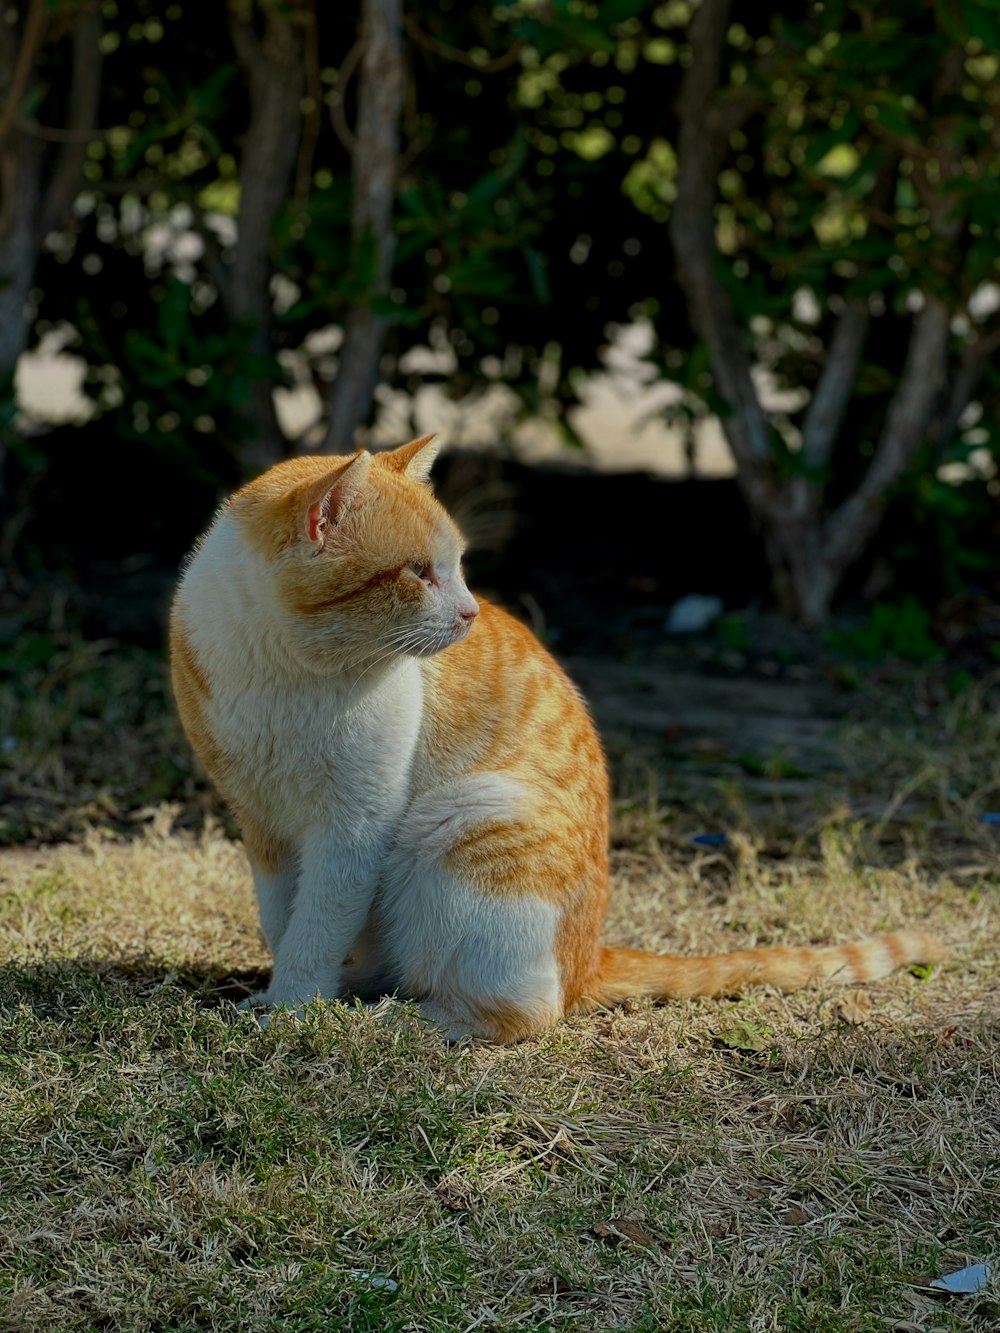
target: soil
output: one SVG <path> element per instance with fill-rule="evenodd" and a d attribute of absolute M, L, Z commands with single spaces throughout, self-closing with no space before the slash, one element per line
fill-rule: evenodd
<path fill-rule="evenodd" d="M 771 760 L 786 789 L 794 770 L 812 771 L 829 763 L 829 748 L 838 721 L 845 713 L 845 697 L 819 675 L 804 679 L 764 679 L 741 676 L 715 676 L 666 662 L 619 662 L 600 656 L 568 658 L 566 667 L 587 698 L 604 739 L 615 751 L 638 750 L 651 756 L 680 752 L 712 762 L 715 771 L 758 764 L 764 769 Z"/>

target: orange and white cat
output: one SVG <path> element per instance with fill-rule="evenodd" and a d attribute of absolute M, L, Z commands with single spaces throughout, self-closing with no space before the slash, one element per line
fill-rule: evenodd
<path fill-rule="evenodd" d="M 296 458 L 279 464 L 230 498 L 194 551 L 181 580 L 171 616 L 172 675 L 180 716 L 196 752 L 241 823 L 258 897 L 261 925 L 275 960 L 271 984 L 252 1003 L 295 1006 L 311 998 L 395 991 L 416 1001 L 451 1037 L 466 1032 L 504 1043 L 536 1033 L 565 1015 L 628 998 L 727 994 L 756 981 L 791 990 L 823 979 L 860 983 L 944 954 L 934 937 L 914 929 L 835 948 L 765 948 L 697 959 L 601 947 L 599 939 L 608 895 L 608 786 L 601 744 L 574 686 L 529 630 L 498 608 L 475 600 L 462 579 L 462 536 L 426 484 L 436 448 L 427 436 L 386 454 Z"/>

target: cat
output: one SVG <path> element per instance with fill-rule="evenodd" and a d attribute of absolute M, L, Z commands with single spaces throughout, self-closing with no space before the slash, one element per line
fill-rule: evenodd
<path fill-rule="evenodd" d="M 273 956 L 273 980 L 249 1004 L 298 1006 L 314 997 L 399 995 L 417 1000 L 425 1016 L 453 1039 L 469 1034 L 505 1044 L 538 1033 L 565 1014 L 586 1012 L 632 996 L 666 997 L 731 994 L 754 982 L 789 990 L 825 980 L 866 983 L 907 964 L 938 960 L 946 951 L 932 935 L 913 929 L 839 947 L 761 948 L 708 957 L 672 957 L 599 945 L 609 888 L 608 841 L 609 787 L 603 751 L 585 705 L 558 664 L 526 627 L 497 607 L 474 598 L 463 581 L 461 534 L 427 484 L 436 444 L 427 435 L 392 451 L 343 457 L 300 456 L 280 463 L 230 497 L 188 559 L 171 610 L 171 668 L 179 716 L 197 755 L 239 820 L 256 887 L 261 926 Z"/>

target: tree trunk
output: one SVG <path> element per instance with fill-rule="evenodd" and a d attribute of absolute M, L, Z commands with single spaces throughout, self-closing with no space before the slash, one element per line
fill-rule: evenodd
<path fill-rule="evenodd" d="M 695 55 L 681 90 L 676 193 L 670 224 L 672 243 L 678 262 L 678 277 L 688 299 L 692 321 L 708 348 L 715 382 L 732 409 L 721 423 L 739 468 L 739 480 L 752 510 L 759 513 L 767 502 L 769 487 L 767 472 L 771 456 L 770 431 L 751 378 L 751 364 L 731 301 L 717 276 L 714 210 L 718 173 L 727 138 L 751 107 L 745 99 L 722 103 L 719 96 L 722 62 L 732 0 L 702 0 L 691 23 L 691 40 Z"/>
<path fill-rule="evenodd" d="M 392 216 L 398 158 L 398 124 L 403 100 L 402 0 L 363 0 L 362 13 L 363 52 L 360 72 L 358 126 L 352 154 L 352 238 L 356 263 L 368 245 L 374 248 L 373 278 L 369 289 L 353 302 L 346 320 L 337 376 L 331 388 L 324 449 L 337 454 L 353 450 L 355 434 L 370 410 L 388 323 L 386 318 L 371 308 L 371 296 L 386 297 L 390 287 L 394 247 Z"/>
<path fill-rule="evenodd" d="M 273 221 L 287 202 L 288 190 L 296 164 L 302 123 L 301 104 L 305 81 L 304 29 L 316 16 L 300 5 L 266 7 L 264 34 L 258 38 L 249 12 L 232 22 L 234 44 L 248 79 L 251 113 L 240 162 L 240 196 L 236 252 L 223 297 L 232 319 L 249 321 L 252 326 L 251 355 L 265 361 L 273 357 L 273 305 L 270 287 L 272 271 L 270 240 Z M 256 475 L 284 457 L 288 446 L 275 410 L 273 376 L 259 372 L 251 377 L 251 400 L 241 412 L 248 433 L 241 449 L 241 466 L 246 475 Z"/>
<path fill-rule="evenodd" d="M 0 22 L 0 278 L 0 511 L 5 507 L 7 495 L 7 453 L 13 444 L 14 378 L 17 361 L 27 346 L 30 334 L 27 308 L 41 246 L 47 233 L 64 219 L 79 190 L 87 137 L 96 117 L 102 61 L 99 42 L 104 27 L 97 6 L 79 8 L 72 31 L 73 57 L 68 99 L 66 143 L 54 154 L 32 135 L 30 125 L 22 123 L 38 52 L 48 33 L 50 10 L 44 0 L 31 0 L 22 27 Z M 9 520 L 0 549 L 0 563 L 8 563 L 17 525 Z"/>
<path fill-rule="evenodd" d="M 794 488 L 786 488 L 776 494 L 761 525 L 766 554 L 772 574 L 775 598 L 780 612 L 788 618 L 814 628 L 823 624 L 828 617 L 831 600 L 838 582 L 824 548 L 818 492 L 811 496 L 806 507 L 794 503 Z"/>
<path fill-rule="evenodd" d="M 26 316 L 27 301 L 33 283 L 41 237 L 38 233 L 38 220 L 41 209 L 43 153 L 39 145 L 20 129 L 15 129 L 8 138 L 0 167 L 0 182 L 2 186 L 2 210 L 0 214 L 0 276 L 4 280 L 0 290 L 0 375 L 5 380 L 12 375 L 18 358 L 25 349 L 29 332 Z"/>
<path fill-rule="evenodd" d="M 36 233 L 41 204 L 43 152 L 41 144 L 31 138 L 20 123 L 36 56 L 45 34 L 48 18 L 44 0 L 32 0 L 22 27 L 0 23 L 0 239 L 0 376 L 5 384 L 12 378 L 17 359 L 25 347 L 28 334 L 25 311 L 42 238 Z"/>

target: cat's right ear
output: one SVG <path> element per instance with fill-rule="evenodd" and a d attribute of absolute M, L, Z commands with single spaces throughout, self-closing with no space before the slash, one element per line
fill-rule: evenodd
<path fill-rule="evenodd" d="M 303 534 L 317 553 L 323 549 L 330 527 L 336 527 L 367 482 L 373 456 L 366 451 L 359 451 L 351 460 L 321 478 L 306 491 L 303 503 Z"/>

